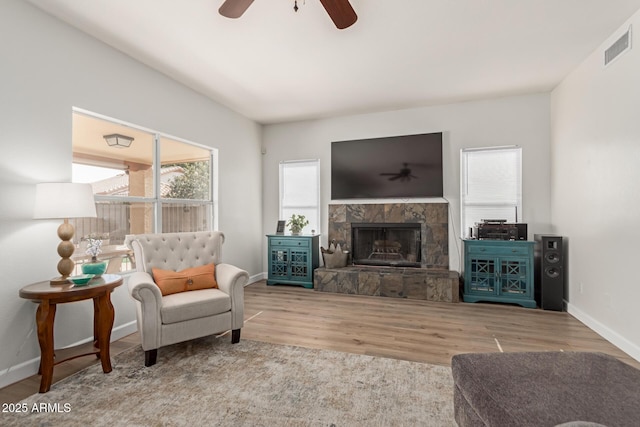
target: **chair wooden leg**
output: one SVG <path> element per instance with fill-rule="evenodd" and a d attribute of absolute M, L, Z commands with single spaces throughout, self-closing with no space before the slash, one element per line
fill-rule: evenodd
<path fill-rule="evenodd" d="M 151 350 L 145 351 L 145 366 L 148 367 L 152 366 L 156 363 L 157 359 L 157 355 L 158 349 L 155 349 Z"/>
<path fill-rule="evenodd" d="M 240 340 L 241 329 L 235 329 L 237 330 L 232 330 L 232 344 L 235 344 L 239 342 Z"/>

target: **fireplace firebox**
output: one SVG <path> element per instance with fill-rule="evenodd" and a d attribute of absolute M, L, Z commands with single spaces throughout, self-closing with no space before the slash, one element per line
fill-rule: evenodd
<path fill-rule="evenodd" d="M 421 248 L 421 225 L 417 223 L 352 223 L 352 255 L 353 263 L 357 265 L 373 265 L 403 267 L 420 267 L 422 259 Z"/>

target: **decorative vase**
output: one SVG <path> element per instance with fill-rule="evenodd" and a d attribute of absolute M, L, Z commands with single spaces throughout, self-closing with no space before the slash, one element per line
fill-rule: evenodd
<path fill-rule="evenodd" d="M 84 274 L 94 274 L 94 277 L 99 277 L 106 272 L 107 265 L 107 261 L 98 261 L 97 258 L 93 257 L 90 262 L 82 264 L 81 269 Z"/>
<path fill-rule="evenodd" d="M 292 235 L 300 235 L 301 231 L 301 229 L 300 228 L 296 228 L 292 227 L 290 230 Z"/>

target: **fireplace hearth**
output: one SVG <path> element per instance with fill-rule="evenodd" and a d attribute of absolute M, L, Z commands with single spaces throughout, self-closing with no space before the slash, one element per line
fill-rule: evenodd
<path fill-rule="evenodd" d="M 357 265 L 371 265 L 401 267 L 421 267 L 421 225 L 417 223 L 351 223 L 352 235 L 352 264 Z"/>

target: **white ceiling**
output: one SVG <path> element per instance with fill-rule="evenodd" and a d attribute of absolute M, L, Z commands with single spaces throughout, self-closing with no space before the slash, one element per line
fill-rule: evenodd
<path fill-rule="evenodd" d="M 220 16 L 217 10 L 224 0 L 27 0 L 59 18 L 257 122 L 272 123 L 353 113 L 393 110 L 411 107 L 550 90 L 640 8 L 640 0 L 350 0 L 359 18 L 355 25 L 344 30 L 336 29 L 318 0 L 297 0 L 301 10 L 294 14 L 292 0 L 256 0 L 241 18 L 234 20 Z"/>

